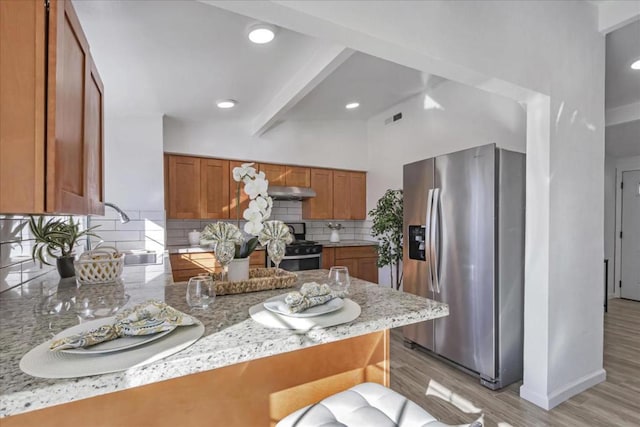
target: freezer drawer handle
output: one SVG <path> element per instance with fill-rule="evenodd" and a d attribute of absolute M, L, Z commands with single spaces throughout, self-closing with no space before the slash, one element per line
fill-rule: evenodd
<path fill-rule="evenodd" d="M 427 205 L 425 238 L 425 256 L 427 259 L 427 265 L 429 281 L 429 288 L 431 292 L 434 292 L 433 281 L 433 277 L 431 265 L 431 261 L 432 257 L 430 240 L 431 220 L 432 211 L 433 193 L 433 189 L 430 189 L 428 193 L 427 200 Z"/>

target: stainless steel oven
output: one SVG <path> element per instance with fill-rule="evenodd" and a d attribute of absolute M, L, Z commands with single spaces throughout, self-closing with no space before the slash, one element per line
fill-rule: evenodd
<path fill-rule="evenodd" d="M 292 243 L 286 246 L 285 255 L 280 264 L 280 268 L 289 271 L 300 271 L 305 270 L 320 269 L 322 264 L 322 246 L 314 241 L 309 241 L 305 240 L 306 230 L 306 225 L 303 223 L 289 223 L 288 225 L 295 239 Z M 274 266 L 267 254 L 266 264 L 270 267 Z"/>

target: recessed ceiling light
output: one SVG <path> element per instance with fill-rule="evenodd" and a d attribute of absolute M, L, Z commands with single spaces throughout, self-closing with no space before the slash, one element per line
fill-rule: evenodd
<path fill-rule="evenodd" d="M 361 105 L 357 102 L 352 102 L 345 105 L 346 110 L 347 109 L 354 109 L 359 107 Z"/>
<path fill-rule="evenodd" d="M 216 101 L 216 104 L 218 108 L 223 109 L 229 109 L 234 107 L 237 103 L 238 102 L 232 99 L 223 99 L 225 100 L 220 100 Z"/>
<path fill-rule="evenodd" d="M 640 70 L 640 59 L 638 59 L 631 64 L 631 68 L 634 70 Z"/>
<path fill-rule="evenodd" d="M 270 42 L 275 38 L 276 29 L 274 26 L 266 24 L 257 24 L 250 27 L 249 31 L 248 36 L 251 42 L 258 44 L 265 44 Z"/>

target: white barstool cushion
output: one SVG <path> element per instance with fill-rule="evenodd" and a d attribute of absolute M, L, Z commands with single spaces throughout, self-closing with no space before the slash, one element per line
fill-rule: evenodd
<path fill-rule="evenodd" d="M 343 392 L 330 396 L 315 404 L 303 408 L 287 416 L 278 423 L 275 427 L 411 427 L 450 427 L 438 421 L 430 414 L 413 402 L 392 390 L 376 383 L 364 383 L 355 386 Z"/>

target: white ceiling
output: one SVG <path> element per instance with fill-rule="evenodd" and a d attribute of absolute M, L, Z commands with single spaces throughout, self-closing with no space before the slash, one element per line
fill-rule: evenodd
<path fill-rule="evenodd" d="M 95 1 L 75 0 L 74 5 L 86 35 L 105 86 L 107 111 L 123 113 L 158 113 L 189 119 L 250 120 L 259 113 L 284 84 L 307 62 L 322 43 L 316 39 L 281 28 L 275 41 L 266 45 L 255 45 L 246 38 L 247 29 L 255 20 L 194 1 Z M 239 101 L 238 107 L 231 110 L 220 110 L 215 107 L 215 99 L 232 98 Z"/>
<path fill-rule="evenodd" d="M 606 109 L 618 107 L 638 102 L 640 102 L 640 71 L 631 69 L 630 66 L 632 62 L 640 58 L 640 19 L 608 34 L 606 38 L 606 76 L 605 99 Z"/>

